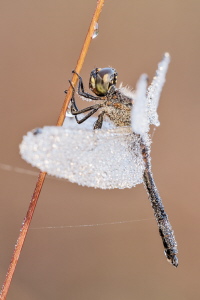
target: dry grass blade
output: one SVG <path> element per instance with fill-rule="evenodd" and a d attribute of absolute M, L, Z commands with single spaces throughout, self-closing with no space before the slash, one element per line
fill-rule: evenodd
<path fill-rule="evenodd" d="M 17 263 L 29 228 L 39 196 L 45 179 L 46 173 L 44 172 L 40 172 L 38 178 L 36 185 L 29 207 L 25 218 L 22 225 L 19 236 L 17 240 L 13 254 L 6 276 L 4 283 L 1 290 L 0 297 L 1 300 L 5 300 L 9 289 L 10 285 Z M 77 65 L 75 69 L 77 73 L 79 73 L 83 65 L 93 34 L 95 30 L 95 25 L 98 21 L 105 0 L 99 0 L 98 2 L 90 25 L 78 60 Z M 61 126 L 64 122 L 66 111 L 72 95 L 72 89 L 70 85 L 62 108 L 57 122 L 57 126 Z M 77 75 L 74 74 L 72 80 L 73 85 L 76 85 L 77 79 Z"/>

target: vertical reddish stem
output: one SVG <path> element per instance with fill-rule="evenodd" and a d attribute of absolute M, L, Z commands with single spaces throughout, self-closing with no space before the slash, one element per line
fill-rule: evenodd
<path fill-rule="evenodd" d="M 45 178 L 46 174 L 45 172 L 40 172 L 38 178 L 34 192 L 25 218 L 21 227 L 19 236 L 17 240 L 13 254 L 6 276 L 4 283 L 1 290 L 0 297 L 1 300 L 5 300 L 9 289 L 10 285 L 17 263 L 24 243 L 34 212 Z M 98 20 L 105 0 L 99 0 L 98 2 L 87 34 L 75 69 L 79 74 L 82 67 L 93 35 L 95 28 L 95 24 Z M 70 85 L 57 122 L 57 126 L 62 126 L 64 121 L 67 108 L 72 95 L 72 89 Z M 73 74 L 72 82 L 74 86 L 77 82 L 77 75 Z"/>
<path fill-rule="evenodd" d="M 92 37 L 94 33 L 95 27 L 95 25 L 98 21 L 101 11 L 103 7 L 104 3 L 105 0 L 100 0 L 97 2 L 97 6 L 95 11 L 90 25 L 81 51 L 80 56 L 79 56 L 75 70 L 78 73 L 80 73 L 89 47 L 91 42 Z M 61 110 L 60 115 L 57 122 L 57 126 L 61 126 L 62 125 L 65 118 L 66 111 L 72 95 L 72 89 L 71 85 L 70 85 L 64 102 Z M 72 84 L 75 86 L 77 82 L 78 78 L 76 74 L 73 74 L 72 80 Z"/>

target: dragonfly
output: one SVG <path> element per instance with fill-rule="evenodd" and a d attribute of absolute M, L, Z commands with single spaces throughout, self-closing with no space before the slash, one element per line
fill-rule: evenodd
<path fill-rule="evenodd" d="M 121 90 L 116 88 L 117 76 L 118 75 L 115 69 L 111 68 L 96 68 L 91 72 L 89 82 L 89 88 L 96 96 L 90 94 L 85 92 L 83 82 L 81 76 L 74 71 L 72 72 L 77 75 L 79 79 L 78 90 L 78 94 L 83 97 L 88 99 L 97 101 L 100 100 L 101 102 L 85 108 L 81 110 L 78 110 L 75 100 L 74 94 L 75 92 L 74 87 L 71 102 L 71 112 L 75 117 L 78 124 L 80 124 L 86 120 L 92 115 L 98 111 L 101 111 L 95 123 L 94 124 L 93 129 L 101 129 L 102 127 L 104 115 L 106 115 L 110 120 L 116 127 L 121 126 L 131 126 L 131 111 L 133 99 L 125 95 Z M 79 120 L 76 116 L 89 111 L 83 118 Z"/>
<path fill-rule="evenodd" d="M 77 93 L 83 100 L 95 101 L 95 104 L 79 110 L 75 98 L 75 89 L 70 80 L 73 90 L 70 111 L 68 111 L 65 122 L 62 127 L 50 126 L 35 129 L 27 133 L 20 146 L 20 153 L 25 160 L 48 174 L 67 179 L 72 182 L 90 187 L 107 189 L 118 188 L 131 188 L 137 184 L 144 183 L 155 217 L 167 260 L 174 266 L 178 266 L 178 252 L 176 239 L 154 180 L 151 168 L 150 146 L 151 142 L 149 131 L 151 124 L 159 127 L 157 108 L 161 92 L 170 60 L 170 55 L 165 53 L 162 61 L 158 64 L 158 68 L 152 82 L 147 89 L 148 79 L 146 73 L 140 77 L 135 91 L 123 86 L 116 87 L 118 72 L 113 68 L 96 68 L 91 72 L 89 80 L 89 88 L 94 94 L 85 92 L 82 77 L 74 71 L 79 78 Z M 97 117 L 93 117 L 95 113 L 99 113 Z"/>

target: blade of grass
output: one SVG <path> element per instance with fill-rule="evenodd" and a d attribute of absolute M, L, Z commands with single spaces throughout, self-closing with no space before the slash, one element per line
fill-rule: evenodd
<path fill-rule="evenodd" d="M 14 272 L 21 252 L 28 230 L 34 213 L 45 178 L 46 174 L 45 172 L 40 172 L 38 178 L 33 195 L 30 202 L 28 210 L 21 227 L 19 236 L 17 240 L 13 254 L 6 276 L 5 280 L 0 293 L 0 299 L 5 300 L 9 289 Z M 104 4 L 105 0 L 99 0 L 98 2 L 90 25 L 77 63 L 75 70 L 78 73 L 80 73 L 82 67 L 93 35 L 95 30 L 95 25 L 98 21 L 100 14 Z M 70 85 L 63 104 L 57 123 L 57 126 L 62 126 L 65 118 L 66 111 L 72 95 L 72 89 L 71 85 Z M 72 82 L 75 87 L 77 81 L 77 75 L 73 73 Z"/>

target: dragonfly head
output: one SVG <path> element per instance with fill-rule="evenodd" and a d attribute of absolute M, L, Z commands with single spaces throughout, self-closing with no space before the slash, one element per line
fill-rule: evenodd
<path fill-rule="evenodd" d="M 89 85 L 90 90 L 96 94 L 98 96 L 105 96 L 109 91 L 111 87 L 116 85 L 117 79 L 117 73 L 115 69 L 111 68 L 96 68 L 91 72 L 90 76 Z"/>

